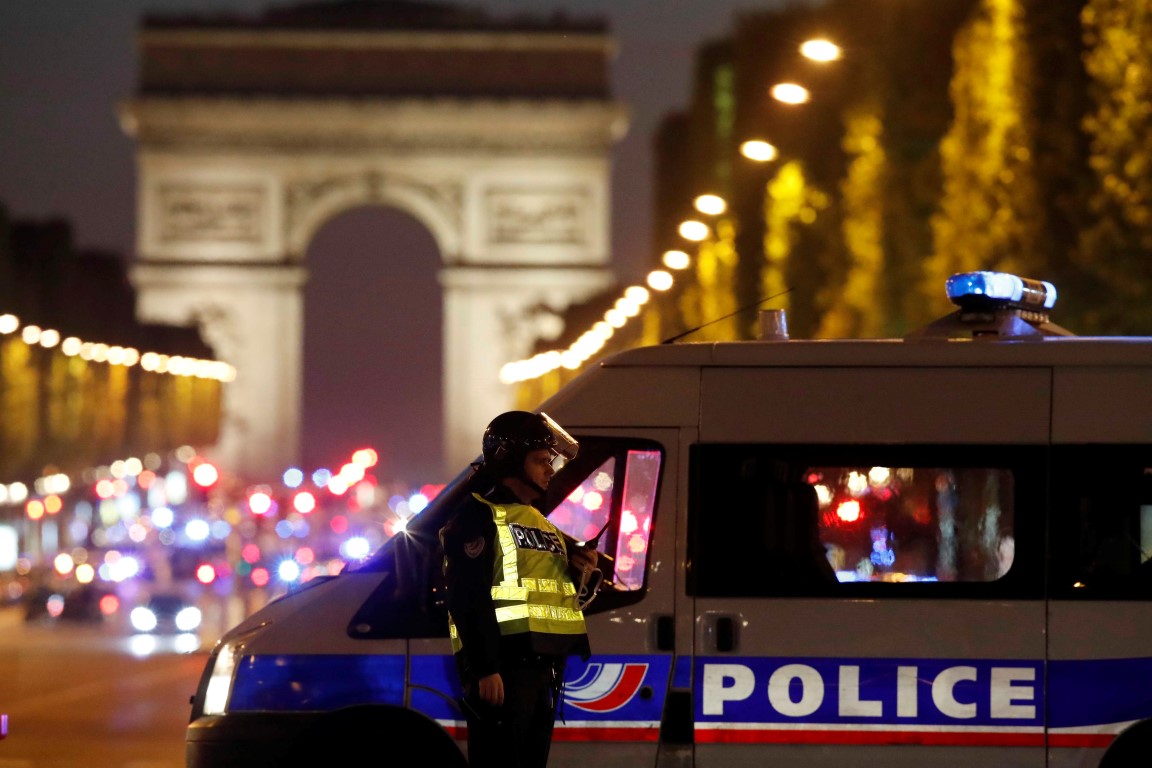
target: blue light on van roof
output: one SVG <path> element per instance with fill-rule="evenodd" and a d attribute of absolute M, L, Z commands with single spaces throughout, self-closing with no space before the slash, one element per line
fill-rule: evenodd
<path fill-rule="evenodd" d="M 1049 282 L 1020 277 L 1009 273 L 986 271 L 953 274 L 946 282 L 946 292 L 952 302 L 962 306 L 969 305 L 998 306 L 1028 309 L 1050 309 L 1054 306 L 1057 295 L 1056 288 Z"/>

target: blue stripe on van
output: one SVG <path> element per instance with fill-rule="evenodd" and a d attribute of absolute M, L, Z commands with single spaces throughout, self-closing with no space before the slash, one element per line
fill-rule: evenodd
<path fill-rule="evenodd" d="M 411 707 L 446 725 L 453 724 L 463 725 L 464 717 L 457 704 L 460 695 L 454 658 L 449 655 L 418 655 L 411 658 L 411 682 L 410 699 Z"/>
<path fill-rule="evenodd" d="M 1152 658 L 1130 658 L 1101 660 L 1063 660 L 1051 661 L 1048 666 L 1049 708 L 1049 727 L 1062 728 L 1124 722 L 1152 717 Z"/>
<path fill-rule="evenodd" d="M 683 661 L 664 655 L 596 655 L 587 662 L 570 659 L 557 726 L 561 741 L 593 735 L 607 741 L 653 740 L 669 686 L 694 688 L 697 740 L 790 743 L 882 743 L 1043 745 L 1047 705 L 1048 746 L 1104 746 L 1130 722 L 1152 718 L 1152 658 L 1039 662 L 1025 660 L 703 657 L 694 660 L 691 681 L 685 679 Z M 238 665 L 229 711 L 322 711 L 360 704 L 404 705 L 405 656 L 355 655 L 246 656 Z M 460 735 L 463 719 L 458 709 L 455 666 L 451 655 L 412 656 L 410 705 Z"/>
<path fill-rule="evenodd" d="M 360 704 L 381 704 L 404 705 L 404 655 L 328 654 L 304 655 L 258 655 L 245 657 L 239 660 L 228 711 L 323 711 Z"/>

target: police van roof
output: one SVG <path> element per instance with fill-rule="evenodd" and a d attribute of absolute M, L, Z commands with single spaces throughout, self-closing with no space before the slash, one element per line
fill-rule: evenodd
<path fill-rule="evenodd" d="M 651 366 L 959 366 L 976 365 L 1040 366 L 1152 366 L 1152 337 L 1047 337 L 1042 342 L 1014 340 L 926 342 L 901 339 L 815 340 L 708 342 L 688 342 L 637 348 L 616 353 L 601 362 L 602 367 Z"/>
<path fill-rule="evenodd" d="M 1152 366 L 1152 337 L 1078 337 L 1048 319 L 1056 300 L 1056 288 L 1050 283 L 1000 272 L 981 271 L 955 274 L 947 280 L 946 293 L 958 310 L 899 339 L 836 339 L 796 340 L 787 338 L 786 323 L 778 309 L 763 320 L 763 327 L 772 329 L 773 336 L 755 341 L 689 342 L 668 343 L 618 352 L 600 363 L 605 367 L 642 366 L 830 366 L 874 367 L 883 366 L 1128 366 Z"/>

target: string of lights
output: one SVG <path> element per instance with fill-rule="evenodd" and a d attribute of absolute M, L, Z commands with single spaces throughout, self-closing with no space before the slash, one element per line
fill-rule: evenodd
<path fill-rule="evenodd" d="M 675 285 L 675 272 L 686 269 L 692 263 L 689 254 L 681 250 L 670 250 L 663 253 L 662 262 L 667 269 L 652 270 L 646 278 L 647 286 L 633 285 L 625 289 L 612 307 L 605 312 L 602 320 L 595 323 L 564 350 L 552 350 L 536 354 L 532 357 L 508 363 L 501 368 L 500 379 L 502 383 L 511 384 L 537 378 L 561 367 L 574 371 L 599 352 L 618 329 L 624 328 L 632 318 L 639 316 L 643 308 L 652 298 L 652 290 L 663 294 Z M 690 239 L 701 240 L 706 239 L 709 229 L 703 222 L 685 222 L 681 227 L 681 234 Z M 697 224 L 704 230 L 689 228 L 689 234 L 685 234 L 685 225 Z"/>
<path fill-rule="evenodd" d="M 500 379 L 505 385 L 537 378 L 561 367 L 576 370 L 602 349 L 607 341 L 632 318 L 638 316 L 642 308 L 651 298 L 649 290 L 642 286 L 634 285 L 627 288 L 611 309 L 606 311 L 602 320 L 598 321 L 565 349 L 549 350 L 521 360 L 507 363 L 501 368 Z M 675 283 L 674 273 L 686 269 L 690 263 L 690 256 L 682 250 L 671 250 L 663 253 L 662 260 L 666 269 L 655 270 L 647 276 L 648 287 L 657 292 L 667 292 Z M 805 58 L 821 64 L 838 61 L 843 53 L 839 46 L 827 39 L 810 39 L 799 45 L 799 53 Z M 771 162 L 779 156 L 777 148 L 769 142 L 753 138 L 740 144 L 740 153 L 748 160 L 759 163 Z M 779 83 L 770 90 L 774 99 L 789 104 L 804 104 L 811 98 L 808 89 L 796 83 Z M 719 216 L 727 211 L 727 203 L 722 197 L 712 194 L 703 194 L 695 198 L 694 205 L 697 211 L 708 216 Z M 709 225 L 699 220 L 686 220 L 679 225 L 679 233 L 684 239 L 698 243 L 707 239 L 711 233 Z"/>
<path fill-rule="evenodd" d="M 63 355 L 70 357 L 78 356 L 85 361 L 129 367 L 139 364 L 144 371 L 177 376 L 186 376 L 230 382 L 236 379 L 236 369 L 225 362 L 174 355 L 168 355 L 150 351 L 141 353 L 134 348 L 83 340 L 75 336 L 63 336 L 59 331 L 30 324 L 22 324 L 19 318 L 12 314 L 0 314 L 0 337 L 20 332 L 22 341 L 29 346 L 38 346 L 49 349 L 58 347 Z"/>

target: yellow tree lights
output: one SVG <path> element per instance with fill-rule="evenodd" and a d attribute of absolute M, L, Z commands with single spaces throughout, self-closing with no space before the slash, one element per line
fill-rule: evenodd
<path fill-rule="evenodd" d="M 167 450 L 186 443 L 212 444 L 219 430 L 221 386 L 235 378 L 235 368 L 223 362 L 167 355 L 65 336 L 56 330 L 23 323 L 13 314 L 0 314 L 0 408 L 5 415 L 0 421 L 0 469 L 13 477 L 38 475 L 45 466 L 79 468 L 90 465 L 96 457 Z"/>
<path fill-rule="evenodd" d="M 1152 16 L 1145 1 L 1087 0 L 1073 5 L 1002 0 L 864 4 L 850 0 L 831 0 L 815 12 L 768 11 L 748 15 L 730 38 L 702 52 L 691 108 L 669 120 L 659 143 L 668 170 L 658 213 L 684 241 L 682 273 L 666 265 L 646 286 L 653 299 L 642 304 L 639 334 L 606 315 L 575 344 L 505 366 L 504 382 L 523 382 L 555 373 L 545 391 L 612 345 L 617 349 L 651 336 L 650 327 L 691 328 L 715 320 L 727 293 L 735 293 L 741 306 L 777 293 L 797 334 L 828 338 L 898 336 L 949 310 L 940 286 L 952 273 L 998 268 L 1082 285 L 1085 302 L 1065 307 L 1064 316 L 1086 332 L 1140 334 L 1152 327 L 1152 107 L 1146 97 L 1152 80 Z M 836 33 L 845 50 L 826 39 L 807 40 L 795 56 L 788 46 L 817 24 Z M 745 159 L 767 164 L 758 176 L 736 170 L 736 148 Z M 681 223 L 676 209 L 695 199 L 698 214 Z M 708 338 L 725 331 L 720 322 L 693 337 Z M 732 225 L 738 233 L 734 252 L 726 242 Z M 746 338 L 750 329 L 740 324 L 736 338 Z M 733 257 L 738 267 L 730 278 L 726 271 Z"/>

